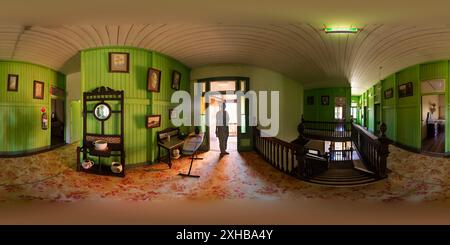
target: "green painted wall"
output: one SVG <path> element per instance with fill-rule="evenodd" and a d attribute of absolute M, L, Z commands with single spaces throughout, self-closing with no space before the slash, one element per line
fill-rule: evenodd
<path fill-rule="evenodd" d="M 65 75 L 48 68 L 24 62 L 8 61 L 0 61 L 0 77 L 1 81 L 0 92 L 0 152 L 7 154 L 10 153 L 20 153 L 26 151 L 31 151 L 48 147 L 50 146 L 51 120 L 49 120 L 49 126 L 47 130 L 41 130 L 41 107 L 46 107 L 49 116 L 51 113 L 51 99 L 49 91 L 50 85 L 65 89 Z M 44 83 L 44 100 L 33 99 L 33 83 L 35 79 Z M 18 92 L 7 91 L 7 82 L 8 74 L 15 74 L 19 75 Z"/>
<path fill-rule="evenodd" d="M 356 103 L 357 107 L 357 111 L 356 116 L 354 119 L 354 123 L 361 124 L 361 96 L 351 96 L 351 102 L 352 104 Z"/>
<path fill-rule="evenodd" d="M 382 120 L 387 126 L 387 135 L 390 139 L 407 146 L 417 149 L 421 149 L 421 81 L 435 79 L 446 79 L 446 90 L 445 94 L 446 98 L 446 128 L 450 128 L 450 123 L 448 119 L 450 105 L 449 90 L 449 61 L 445 60 L 415 65 L 404 69 L 381 80 L 381 92 Z M 398 86 L 408 82 L 413 82 L 413 96 L 398 98 Z M 446 142 L 445 151 L 450 153 L 450 132 L 446 129 Z M 384 91 L 390 88 L 393 88 L 393 98 L 388 99 L 384 98 Z M 362 99 L 361 102 L 364 103 L 364 97 L 374 89 L 373 87 L 361 95 Z M 369 110 L 372 110 L 372 105 L 369 98 L 368 102 Z M 373 123 L 373 119 L 369 117 L 372 122 L 369 122 L 369 126 Z"/>
<path fill-rule="evenodd" d="M 341 87 L 339 88 L 330 88 L 310 89 L 304 91 L 304 116 L 305 120 L 318 121 L 335 121 L 334 117 L 335 97 L 345 97 L 347 106 L 346 108 L 345 117 L 347 120 L 350 118 L 351 98 L 351 87 Z M 321 96 L 329 96 L 329 105 L 321 105 Z M 314 105 L 308 105 L 307 100 L 309 96 L 314 96 Z"/>
<path fill-rule="evenodd" d="M 174 107 L 170 103 L 171 94 L 175 91 L 171 87 L 171 75 L 174 68 L 181 73 L 181 89 L 188 90 L 189 86 L 189 82 L 190 70 L 185 66 L 179 62 L 167 56 L 143 49 L 123 47 L 105 47 L 92 49 L 81 51 L 81 82 L 82 92 L 89 91 L 100 86 L 106 86 L 116 90 L 125 90 L 125 131 L 124 139 L 127 164 L 148 163 L 154 162 L 157 156 L 156 135 L 157 131 L 165 129 L 171 125 L 168 119 L 168 112 L 169 108 Z M 108 56 L 109 52 L 125 52 L 129 53 L 130 59 L 130 64 L 129 73 L 110 73 L 108 69 Z M 161 84 L 159 93 L 147 91 L 147 69 L 151 67 L 161 70 Z M 145 123 L 145 116 L 154 114 L 161 114 L 161 127 L 152 129 L 147 129 Z M 105 129 L 107 133 L 118 133 L 119 127 L 117 118 L 112 118 L 105 125 Z M 93 132 L 100 132 L 99 123 L 93 118 L 88 118 L 88 131 Z"/>
<path fill-rule="evenodd" d="M 392 88 L 393 94 L 393 98 L 385 98 L 384 93 L 381 97 L 382 115 L 382 120 L 386 125 L 388 129 L 386 133 L 387 137 L 395 141 L 397 140 L 397 106 L 396 108 L 397 102 L 397 89 L 396 82 L 395 78 L 396 78 L 395 74 L 394 74 L 381 81 L 383 91 Z"/>

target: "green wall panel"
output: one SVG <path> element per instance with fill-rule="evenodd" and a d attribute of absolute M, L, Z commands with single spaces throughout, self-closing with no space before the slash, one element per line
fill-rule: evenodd
<path fill-rule="evenodd" d="M 386 124 L 387 128 L 386 134 L 388 138 L 395 141 L 397 140 L 396 135 L 396 119 L 397 117 L 396 112 L 396 108 L 394 107 L 383 107 L 382 110 L 382 114 L 383 122 Z"/>
<path fill-rule="evenodd" d="M 335 97 L 345 97 L 347 106 L 345 114 L 345 118 L 348 119 L 350 118 L 351 101 L 351 87 L 342 87 L 338 88 L 327 88 L 304 90 L 304 116 L 305 120 L 320 121 L 334 121 L 334 115 Z M 329 96 L 329 105 L 321 105 L 321 96 Z M 308 105 L 307 100 L 308 96 L 314 96 L 314 105 Z"/>
<path fill-rule="evenodd" d="M 437 79 L 447 78 L 448 74 L 448 61 L 437 61 L 439 62 L 435 62 L 423 64 L 420 65 L 420 81 L 424 80 L 428 80 Z"/>
<path fill-rule="evenodd" d="M 375 116 L 374 107 L 374 98 L 375 94 L 374 91 L 375 91 L 374 87 L 371 87 L 368 92 L 367 104 L 368 106 L 368 126 L 367 126 L 369 131 L 374 132 L 374 120 Z"/>
<path fill-rule="evenodd" d="M 188 90 L 189 86 L 190 69 L 185 66 L 181 63 L 165 55 L 143 49 L 127 47 L 105 47 L 85 50 L 81 54 L 81 73 L 82 91 L 89 91 L 100 86 L 106 86 L 116 90 L 124 90 L 125 98 L 124 140 L 125 146 L 127 164 L 151 163 L 156 160 L 157 155 L 156 132 L 172 126 L 169 121 L 168 114 L 169 108 L 175 107 L 170 103 L 170 99 L 174 91 L 171 87 L 172 71 L 175 69 L 181 73 L 181 90 Z M 108 56 L 109 52 L 125 52 L 130 54 L 130 62 L 129 73 L 109 73 Z M 160 92 L 147 92 L 147 73 L 149 66 L 161 71 L 161 77 Z M 147 129 L 145 123 L 146 115 L 161 115 L 161 127 L 151 129 Z M 119 120 L 111 118 L 104 127 L 107 133 L 118 133 L 120 128 Z M 100 127 L 98 122 L 93 118 L 88 118 L 88 129 L 92 131 L 100 132 Z M 113 109 L 117 105 L 112 105 Z"/>
<path fill-rule="evenodd" d="M 0 86 L 0 152 L 7 153 L 18 153 L 38 149 L 45 148 L 50 146 L 51 124 L 49 119 L 49 125 L 47 130 L 41 130 L 41 107 L 46 107 L 49 116 L 51 113 L 49 86 L 53 84 L 65 90 L 65 75 L 48 68 L 41 66 L 23 62 L 9 61 L 0 61 L 0 77 L 2 86 Z M 6 85 L 8 74 L 15 74 L 19 75 L 18 92 L 7 91 Z M 35 79 L 44 83 L 44 99 L 42 100 L 33 98 L 33 83 Z"/>
<path fill-rule="evenodd" d="M 387 129 L 386 133 L 388 138 L 392 140 L 396 141 L 397 127 L 397 110 L 396 106 L 397 98 L 397 89 L 395 78 L 395 74 L 394 74 L 381 81 L 382 87 L 381 103 L 382 109 L 382 122 L 386 123 Z M 393 93 L 393 97 L 386 99 L 384 96 L 384 91 L 389 90 L 387 89 L 392 89 Z"/>
<path fill-rule="evenodd" d="M 416 149 L 420 149 L 421 147 L 420 121 L 420 116 L 418 112 L 418 108 L 415 106 L 408 107 L 397 107 L 397 120 L 398 124 L 397 131 L 397 142 L 402 144 Z"/>
<path fill-rule="evenodd" d="M 396 78 L 397 86 L 410 82 L 412 82 L 413 86 L 413 96 L 411 96 L 400 98 L 397 95 L 397 142 L 420 150 L 421 146 L 420 107 L 421 99 L 420 94 L 419 71 L 419 65 L 416 65 L 405 69 L 401 71 L 396 74 Z"/>

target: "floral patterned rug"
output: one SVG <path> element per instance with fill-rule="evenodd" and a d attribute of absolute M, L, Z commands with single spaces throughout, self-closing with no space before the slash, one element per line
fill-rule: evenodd
<path fill-rule="evenodd" d="M 310 199 L 369 200 L 383 202 L 403 202 L 442 201 L 450 199 L 450 159 L 426 156 L 405 151 L 394 146 L 390 147 L 391 154 L 388 159 L 388 166 L 392 171 L 387 179 L 364 186 L 344 188 L 325 187 L 306 183 L 277 171 L 254 152 L 244 153 L 234 152 L 219 159 L 219 152 L 210 152 L 199 155 L 205 159 L 195 161 L 192 172 L 201 176 L 200 178 L 180 177 L 178 173 L 188 171 L 190 159 L 186 158 L 175 160 L 171 170 L 163 163 L 129 169 L 125 178 L 100 176 L 75 171 L 76 144 L 72 144 L 45 153 L 19 158 L 0 158 L 0 202 L 9 202 L 19 200 L 41 200 L 59 202 L 69 202 L 83 199 L 88 200 L 108 199 L 144 201 L 176 199 L 204 199 L 208 200 L 227 199 L 254 199 L 265 200 Z"/>

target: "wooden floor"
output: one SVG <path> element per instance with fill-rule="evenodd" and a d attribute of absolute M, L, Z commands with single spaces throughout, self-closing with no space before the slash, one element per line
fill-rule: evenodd
<path fill-rule="evenodd" d="M 422 142 L 422 151 L 426 152 L 439 153 L 444 153 L 445 149 L 445 133 L 446 132 L 442 131 L 435 137 L 429 138 L 424 139 Z"/>

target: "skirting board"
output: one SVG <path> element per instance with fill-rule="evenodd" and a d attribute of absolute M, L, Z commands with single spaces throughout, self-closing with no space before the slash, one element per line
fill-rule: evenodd
<path fill-rule="evenodd" d="M 0 152 L 0 157 L 3 158 L 11 158 L 27 156 L 33 155 L 49 151 L 60 147 L 66 145 L 64 144 L 57 144 L 59 145 L 51 146 L 47 146 L 33 149 L 24 151 L 5 152 Z"/>

